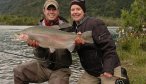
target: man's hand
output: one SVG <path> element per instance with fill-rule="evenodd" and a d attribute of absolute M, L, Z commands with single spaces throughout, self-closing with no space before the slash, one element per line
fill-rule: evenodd
<path fill-rule="evenodd" d="M 80 45 L 85 44 L 85 40 L 82 38 L 81 37 L 81 32 L 78 32 L 76 38 L 75 39 L 75 43 L 76 45 Z"/>
<path fill-rule="evenodd" d="M 99 76 L 103 76 L 109 78 L 113 76 L 111 73 L 105 72 Z"/>
<path fill-rule="evenodd" d="M 27 40 L 28 45 L 32 47 L 38 47 L 39 45 L 37 41 L 33 40 Z"/>

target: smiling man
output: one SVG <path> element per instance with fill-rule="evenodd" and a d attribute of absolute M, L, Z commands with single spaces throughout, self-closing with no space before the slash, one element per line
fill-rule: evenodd
<path fill-rule="evenodd" d="M 106 25 L 105 24 L 102 20 L 87 16 L 86 11 L 85 4 L 85 0 L 71 0 L 70 8 L 70 12 L 72 20 L 73 20 L 73 27 L 70 31 L 75 32 L 80 35 L 85 32 L 90 31 L 92 32 L 92 38 L 94 42 L 95 43 L 85 43 L 83 39 L 81 37 L 77 36 L 75 40 L 76 45 L 78 45 L 77 52 L 79 56 L 81 64 L 85 70 L 85 72 L 80 78 L 78 82 L 78 84 L 115 84 L 116 79 L 113 78 L 117 77 L 115 78 L 121 78 L 122 76 L 121 70 L 121 66 L 119 58 L 116 51 L 116 46 L 112 38 L 112 36 L 108 30 Z"/>
<path fill-rule="evenodd" d="M 34 60 L 30 62 L 27 62 L 18 66 L 15 68 L 14 69 L 14 83 L 17 84 L 24 84 L 35 83 L 39 83 L 43 82 L 48 81 L 48 84 L 69 84 L 69 78 L 71 74 L 69 67 L 72 63 L 71 53 L 66 49 L 57 49 L 52 53 L 50 53 L 50 49 L 46 48 L 39 47 L 37 42 L 33 40 L 29 40 L 28 43 L 28 45 L 34 47 L 34 54 L 38 59 L 39 60 Z M 59 16 L 59 6 L 57 1 L 55 0 L 47 0 L 44 5 L 43 9 L 44 17 L 39 23 L 42 26 L 49 26 L 65 24 L 65 23 L 68 24 L 66 20 L 63 18 Z"/>
<path fill-rule="evenodd" d="M 58 5 L 57 1 L 53 0 L 47 0 L 44 5 L 43 11 L 44 17 L 41 22 L 43 25 L 44 26 L 60 25 L 61 24 L 65 22 L 67 22 L 67 20 L 66 20 L 60 16 L 59 17 L 60 13 L 59 8 L 59 3 Z"/>

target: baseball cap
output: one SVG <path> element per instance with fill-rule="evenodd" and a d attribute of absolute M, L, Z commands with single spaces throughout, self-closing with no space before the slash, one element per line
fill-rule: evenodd
<path fill-rule="evenodd" d="M 57 1 L 55 0 L 46 0 L 45 5 L 44 3 L 44 8 L 49 6 L 52 5 L 57 9 L 59 9 L 59 5 Z"/>

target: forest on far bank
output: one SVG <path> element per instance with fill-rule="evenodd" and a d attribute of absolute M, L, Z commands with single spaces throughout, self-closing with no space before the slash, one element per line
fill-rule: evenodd
<path fill-rule="evenodd" d="M 19 25 L 33 25 L 37 24 L 39 20 L 43 17 L 42 12 L 42 10 L 44 3 L 47 0 L 0 0 L 0 24 Z M 121 9 L 131 10 L 130 9 L 131 2 L 132 4 L 134 0 L 91 0 L 85 0 L 86 2 L 86 8 L 87 12 L 86 13 L 91 16 L 100 18 L 100 19 L 104 20 L 107 25 L 119 25 L 119 19 L 121 15 Z M 60 8 L 60 12 L 61 16 L 65 17 L 66 19 L 70 21 L 69 6 L 70 8 L 70 0 L 56 0 L 59 2 Z"/>
<path fill-rule="evenodd" d="M 8 15 L 6 14 L 11 15 L 28 16 L 36 17 L 40 17 L 42 16 L 41 13 L 42 15 L 42 10 L 45 0 L 0 0 L 0 15 L 4 15 L 2 14 Z M 130 9 L 130 7 L 131 3 L 135 0 L 84 0 L 86 1 L 86 5 L 87 13 L 88 14 L 92 16 L 96 16 L 113 17 L 120 17 L 121 13 L 121 9 Z M 70 0 L 56 0 L 59 2 L 61 13 L 61 15 L 65 17 L 66 18 L 70 17 L 69 16 L 69 10 L 70 4 Z"/>

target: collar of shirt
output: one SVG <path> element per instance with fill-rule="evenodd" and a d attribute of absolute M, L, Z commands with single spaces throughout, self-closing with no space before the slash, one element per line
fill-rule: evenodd
<path fill-rule="evenodd" d="M 44 18 L 44 22 L 46 26 L 59 25 L 59 18 L 56 18 L 58 19 L 51 21 L 49 21 L 45 19 Z"/>
<path fill-rule="evenodd" d="M 78 23 L 76 23 L 77 26 L 81 25 L 84 21 L 85 23 L 85 20 L 90 16 L 86 16 Z"/>

